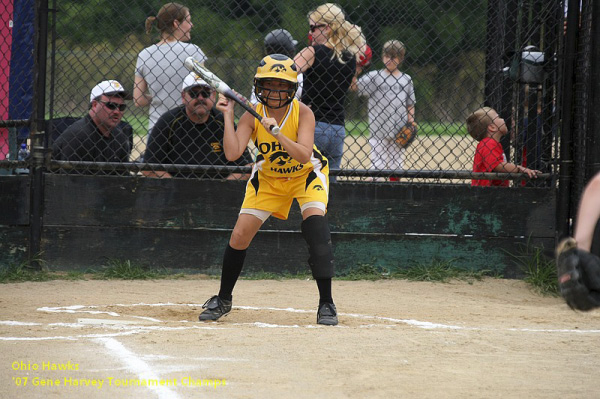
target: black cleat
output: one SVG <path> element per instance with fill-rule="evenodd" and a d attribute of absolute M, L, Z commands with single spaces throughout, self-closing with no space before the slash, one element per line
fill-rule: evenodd
<path fill-rule="evenodd" d="M 338 324 L 337 312 L 334 303 L 325 303 L 320 305 L 319 306 L 317 317 L 317 324 L 327 325 L 334 326 Z"/>
<path fill-rule="evenodd" d="M 205 304 L 201 307 L 206 310 L 202 312 L 199 316 L 199 321 L 216 321 L 221 317 L 227 314 L 231 311 L 232 307 L 232 301 L 225 300 L 221 299 L 217 294 L 205 302 Z"/>

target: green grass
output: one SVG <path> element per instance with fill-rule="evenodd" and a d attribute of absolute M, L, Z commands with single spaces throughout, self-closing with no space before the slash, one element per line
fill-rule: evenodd
<path fill-rule="evenodd" d="M 377 280 L 390 278 L 390 274 L 388 270 L 384 268 L 379 268 L 375 266 L 368 264 L 359 264 L 358 266 L 345 273 L 343 273 L 336 277 L 336 279 L 349 281 L 368 280 L 372 281 Z"/>
<path fill-rule="evenodd" d="M 99 270 L 59 272 L 34 269 L 26 263 L 14 264 L 0 269 L 0 283 L 8 283 L 32 281 L 108 279 L 137 280 L 160 279 L 174 279 L 186 277 L 181 273 L 174 273 L 166 269 L 152 268 L 127 260 L 110 259 Z M 360 264 L 347 272 L 339 273 L 334 279 L 348 281 L 394 279 L 403 279 L 411 281 L 421 281 L 446 283 L 453 280 L 465 281 L 469 283 L 481 280 L 485 277 L 502 277 L 489 270 L 470 270 L 454 265 L 455 260 L 445 260 L 433 259 L 428 263 L 421 263 L 408 266 L 391 272 L 387 269 L 369 264 Z M 524 280 L 533 290 L 541 295 L 548 295 L 555 296 L 559 295 L 554 261 L 546 258 L 543 254 L 543 249 L 526 246 L 518 255 L 511 254 L 519 263 L 525 276 Z M 259 270 L 254 272 L 245 273 L 242 279 L 247 280 L 275 280 L 298 279 L 306 280 L 312 278 L 310 271 L 294 273 L 277 273 Z M 215 275 L 206 278 L 216 278 L 220 277 Z"/>
<path fill-rule="evenodd" d="M 498 277 L 489 270 L 470 270 L 459 267 L 453 264 L 454 260 L 443 261 L 438 259 L 432 259 L 430 263 L 422 263 L 416 264 L 390 272 L 387 268 L 378 267 L 368 264 L 361 264 L 357 267 L 336 277 L 339 280 L 348 280 L 352 281 L 359 280 L 402 279 L 413 281 L 446 282 L 453 280 L 461 280 L 471 283 L 476 280 L 480 280 L 487 276 Z"/>
<path fill-rule="evenodd" d="M 139 117 L 131 117 L 123 118 L 123 120 L 129 123 L 132 127 L 135 135 L 140 136 L 146 136 L 147 132 L 148 121 L 148 117 L 147 115 L 143 117 L 137 116 Z"/>
<path fill-rule="evenodd" d="M 455 135 L 462 136 L 467 135 L 466 130 L 463 124 L 455 123 L 446 124 L 423 122 L 419 124 L 419 135 L 430 136 Z M 346 122 L 346 130 L 347 134 L 353 137 L 368 136 L 369 134 L 368 125 L 367 121 L 357 120 L 358 121 L 350 120 Z M 131 125 L 136 135 L 141 136 L 145 136 L 147 131 L 148 117 L 147 115 L 138 115 L 136 116 L 130 116 L 122 118 L 125 120 Z"/>
<path fill-rule="evenodd" d="M 74 281 L 77 280 L 82 280 L 86 279 L 86 274 L 85 272 L 77 271 L 69 271 L 65 273 L 60 273 L 61 278 L 59 279 L 66 280 Z"/>
<path fill-rule="evenodd" d="M 151 268 L 128 260 L 121 260 L 109 259 L 106 264 L 98 270 L 76 271 L 61 272 L 55 271 L 50 271 L 45 267 L 40 270 L 31 266 L 26 261 L 19 264 L 11 264 L 5 267 L 0 267 L 0 283 L 10 283 L 32 281 L 71 280 L 108 279 L 138 280 L 157 279 L 176 279 L 185 276 L 181 273 L 174 273 L 166 269 Z"/>
<path fill-rule="evenodd" d="M 51 273 L 43 270 L 39 270 L 30 266 L 26 263 L 22 263 L 20 264 L 11 264 L 0 269 L 0 283 L 24 282 L 29 281 L 48 281 L 53 279 Z"/>
<path fill-rule="evenodd" d="M 444 261 L 437 259 L 432 259 L 430 263 L 419 263 L 404 269 L 401 269 L 393 273 L 393 278 L 401 278 L 413 281 L 446 282 L 453 280 L 459 280 L 471 283 L 476 280 L 481 280 L 487 276 L 498 277 L 489 270 L 471 270 L 458 267 L 453 264 L 455 260 L 450 260 Z"/>
<path fill-rule="evenodd" d="M 0 264 L 0 283 L 33 281 L 48 281 L 53 279 L 46 266 L 42 258 L 41 252 L 39 255 L 34 257 L 31 261 L 33 265 L 27 260 L 25 260 L 19 263 L 12 263 L 5 266 Z"/>
<path fill-rule="evenodd" d="M 167 269 L 150 268 L 128 260 L 122 260 L 108 259 L 106 265 L 97 270 L 61 272 L 41 271 L 29 267 L 25 264 L 0 269 L 0 283 L 32 281 L 67 280 L 106 279 L 139 280 L 158 279 L 169 279 L 185 277 L 182 273 L 174 274 Z M 338 274 L 335 279 L 348 281 L 392 279 L 405 279 L 415 281 L 431 281 L 446 282 L 450 280 L 463 280 L 468 281 L 479 280 L 491 274 L 486 271 L 471 271 L 462 269 L 453 265 L 453 261 L 446 261 L 432 260 L 431 264 L 419 264 L 390 273 L 387 269 L 367 264 L 361 264 L 351 270 Z M 295 273 L 277 273 L 259 270 L 253 272 L 245 273 L 241 278 L 245 280 L 275 280 L 298 279 L 304 280 L 313 278 L 309 270 Z"/>
<path fill-rule="evenodd" d="M 419 135 L 428 136 L 464 136 L 467 134 L 465 125 L 461 123 L 444 123 L 419 121 Z M 129 123 L 132 127 L 136 136 L 146 136 L 148 123 L 148 115 L 136 109 L 134 113 L 128 110 L 123 118 L 123 120 Z M 365 120 L 358 120 L 347 120 L 345 126 L 347 134 L 353 137 L 369 136 L 368 122 Z M 67 116 L 58 114 L 53 117 Z M 45 118 L 49 118 L 48 114 Z"/>
<path fill-rule="evenodd" d="M 467 135 L 466 129 L 464 125 L 460 123 L 450 123 L 446 124 L 435 122 L 418 122 L 419 128 L 418 134 L 425 136 L 463 136 Z M 365 136 L 369 136 L 368 124 L 366 121 L 358 120 L 350 120 L 346 122 L 346 132 L 353 137 Z"/>
<path fill-rule="evenodd" d="M 133 262 L 129 260 L 125 260 L 109 259 L 104 267 L 97 274 L 97 278 L 104 279 L 142 280 L 165 278 L 172 278 L 182 275 L 173 275 L 166 269 L 161 269 L 153 268 Z"/>
<path fill-rule="evenodd" d="M 240 279 L 249 280 L 278 280 L 295 279 L 299 279 L 303 280 L 311 278 L 311 275 L 309 271 L 303 272 L 291 273 L 287 272 L 283 273 L 277 273 L 260 270 L 257 271 L 246 273 Z"/>
<path fill-rule="evenodd" d="M 523 246 L 517 254 L 510 254 L 517 262 L 525 276 L 524 280 L 531 288 L 535 292 L 544 296 L 559 296 L 560 294 L 557 277 L 555 260 L 545 257 L 543 248 L 534 247 L 527 243 L 527 245 Z"/>

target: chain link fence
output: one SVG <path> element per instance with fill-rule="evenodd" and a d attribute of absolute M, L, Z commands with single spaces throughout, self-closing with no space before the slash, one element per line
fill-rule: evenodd
<path fill-rule="evenodd" d="M 247 155 L 234 163 L 223 158 L 221 118 L 211 108 L 217 96 L 196 86 L 183 90 L 188 71 L 182 66 L 186 56 L 194 56 L 241 94 L 251 98 L 257 65 L 269 50 L 264 43 L 271 31 L 285 29 L 293 39 L 291 50 L 282 36 L 275 40 L 303 71 L 298 97 L 312 107 L 317 119 L 317 137 L 324 130 L 325 136 L 315 140 L 329 158 L 338 181 L 398 181 L 471 184 L 471 179 L 491 176 L 471 173 L 478 143 L 467 131 L 466 118 L 481 106 L 492 106 L 506 122 L 509 134 L 496 137 L 502 145 L 499 158 L 552 176 L 557 173 L 558 133 L 559 61 L 563 35 L 564 7 L 562 1 L 472 0 L 450 1 L 345 1 L 336 5 L 285 0 L 192 1 L 166 7 L 163 1 L 54 0 L 50 2 L 47 57 L 45 146 L 52 151 L 51 173 L 108 174 L 195 178 L 243 178 L 257 152 L 250 142 Z M 17 108 L 30 109 L 30 76 L 13 76 L 16 67 L 4 55 L 1 92 L 22 82 L 22 95 L 2 95 L 3 120 L 29 119 L 9 110 L 7 99 L 21 102 Z M 16 160 L 21 144 L 28 146 L 27 129 L 15 126 L 0 128 L 0 158 Z M 405 124 L 415 121 L 418 130 L 415 139 L 405 148 L 396 143 L 396 136 Z M 114 88 L 94 97 L 92 88 L 107 80 L 116 80 L 126 93 Z M 10 30 L 3 30 L 0 46 L 11 48 Z M 327 50 L 326 42 L 340 51 Z M 342 127 L 332 134 L 331 125 Z M 236 106 L 237 118 L 244 111 Z M 544 178 L 537 185 L 550 184 Z"/>
<path fill-rule="evenodd" d="M 576 53 L 581 54 L 588 54 L 588 57 L 579 57 L 575 66 L 573 88 L 575 92 L 572 117 L 574 132 L 584 132 L 592 129 L 588 116 L 593 105 L 590 81 L 592 77 L 592 12 L 593 2 L 583 2 L 580 6 L 580 11 Z M 593 145 L 592 135 L 574 134 L 572 142 L 574 164 L 581 166 L 574 169 L 572 184 L 573 190 L 573 202 L 578 203 L 584 187 L 588 180 L 597 170 L 591 170 L 587 165 L 597 164 L 590 155 L 598 152 L 598 147 Z"/>

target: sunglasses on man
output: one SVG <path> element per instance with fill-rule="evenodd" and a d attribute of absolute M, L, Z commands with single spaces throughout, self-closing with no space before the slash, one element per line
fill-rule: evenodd
<path fill-rule="evenodd" d="M 310 32 L 314 33 L 316 29 L 318 29 L 323 28 L 327 26 L 327 24 L 316 24 L 314 25 L 309 25 Z"/>
<path fill-rule="evenodd" d="M 113 111 L 118 109 L 121 112 L 125 111 L 127 107 L 127 105 L 125 104 L 116 103 L 112 102 L 106 102 L 99 100 L 98 101 L 98 102 L 106 106 L 109 110 Z"/>
<path fill-rule="evenodd" d="M 201 96 L 205 99 L 209 98 L 213 92 L 212 90 L 208 89 L 203 89 L 199 90 L 192 90 L 188 91 L 188 96 L 189 94 L 190 98 L 195 99 L 199 98 Z"/>

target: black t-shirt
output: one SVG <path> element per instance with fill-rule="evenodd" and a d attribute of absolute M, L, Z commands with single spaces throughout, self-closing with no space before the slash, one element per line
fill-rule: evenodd
<path fill-rule="evenodd" d="M 253 161 L 247 149 L 238 160 L 231 162 L 226 159 L 223 147 L 224 125 L 223 113 L 213 108 L 206 123 L 198 124 L 192 122 L 186 114 L 184 105 L 165 112 L 153 127 L 144 157 L 146 163 L 197 165 L 214 165 L 245 166 Z M 213 177 L 226 176 L 227 172 L 197 172 L 204 177 Z M 171 174 L 176 177 L 187 177 L 194 176 L 194 172 L 178 172 Z"/>
<path fill-rule="evenodd" d="M 336 57 L 332 58 L 334 51 L 325 45 L 314 45 L 315 57 L 312 67 L 305 71 L 303 75 L 303 86 L 301 100 L 304 104 L 310 106 L 315 116 L 316 121 L 325 122 L 338 125 L 344 125 L 345 116 L 344 107 L 347 92 L 349 88 L 356 69 L 356 59 L 350 52 L 343 52 L 343 60 L 345 63 L 340 62 Z"/>
<path fill-rule="evenodd" d="M 57 160 L 68 161 L 105 162 L 129 162 L 130 148 L 130 142 L 128 137 L 118 125 L 111 130 L 109 137 L 105 137 L 98 129 L 89 114 L 77 121 L 67 128 L 53 143 L 53 158 Z M 95 174 L 130 174 L 127 172 L 89 172 Z"/>

